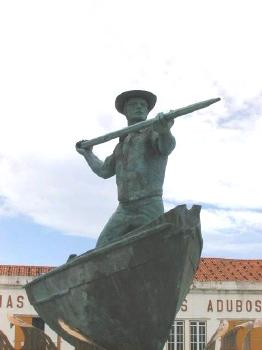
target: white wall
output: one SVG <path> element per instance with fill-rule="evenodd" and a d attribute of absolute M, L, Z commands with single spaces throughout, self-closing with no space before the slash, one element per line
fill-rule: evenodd
<path fill-rule="evenodd" d="M 262 318 L 262 282 L 194 282 L 189 293 L 181 307 L 176 319 L 185 321 L 185 326 L 186 350 L 189 350 L 189 320 L 201 320 L 207 322 L 207 340 L 209 340 L 216 330 L 219 324 L 220 320 L 224 319 L 231 320 L 253 320 L 257 318 Z"/>
<path fill-rule="evenodd" d="M 238 282 L 194 282 L 176 318 L 185 321 L 186 350 L 189 350 L 189 320 L 198 320 L 207 321 L 207 339 L 209 340 L 212 335 L 216 330 L 221 319 L 226 319 L 230 320 L 235 319 L 239 320 L 248 319 L 262 318 L 262 283 Z M 10 329 L 10 324 L 7 318 L 7 314 L 16 315 L 25 315 L 38 316 L 28 300 L 23 285 L 33 279 L 32 278 L 11 276 L 0 276 L 0 328 L 8 337 L 11 343 L 14 344 L 14 327 Z M 55 343 L 57 339 L 56 334 L 46 325 L 45 331 Z M 65 350 L 74 349 L 69 344 L 62 340 L 61 350 Z"/>

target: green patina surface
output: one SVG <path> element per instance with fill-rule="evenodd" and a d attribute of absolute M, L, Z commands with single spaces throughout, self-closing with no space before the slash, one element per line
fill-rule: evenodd
<path fill-rule="evenodd" d="M 172 152 L 175 147 L 175 139 L 170 131 L 173 121 L 164 120 L 159 113 L 159 120 L 152 125 L 144 129 L 133 132 L 121 137 L 112 154 L 106 158 L 104 162 L 97 158 L 93 152 L 92 147 L 86 148 L 83 147 L 84 141 L 81 141 L 76 144 L 76 148 L 79 153 L 83 155 L 91 169 L 99 176 L 103 178 L 108 178 L 115 175 L 117 184 L 119 205 L 101 233 L 97 243 L 97 247 L 103 246 L 119 238 L 134 229 L 150 222 L 163 213 L 162 191 L 168 155 Z M 151 93 L 144 91 L 128 91 L 118 96 L 116 100 L 116 107 L 119 112 L 125 115 L 129 126 L 133 125 L 146 120 L 149 112 L 153 107 L 156 101 L 156 97 Z"/>
<path fill-rule="evenodd" d="M 41 317 L 51 328 L 70 343 L 78 348 L 80 339 L 84 340 L 81 349 L 90 350 L 162 350 L 175 316 L 179 309 L 190 286 L 199 261 L 202 244 L 200 228 L 200 206 L 193 206 L 189 211 L 184 204 L 162 215 L 148 224 L 136 230 L 117 241 L 104 247 L 93 250 L 78 257 L 29 283 L 26 287 L 27 294 L 30 302 Z"/>
<path fill-rule="evenodd" d="M 169 130 L 173 124 L 172 118 L 189 113 L 218 101 L 219 99 L 205 101 L 165 114 L 160 113 L 152 120 L 145 120 L 156 103 L 156 95 L 146 91 L 137 90 L 122 93 L 116 99 L 116 109 L 127 118 L 128 128 L 90 141 L 81 141 L 76 144 L 76 149 L 85 159 L 92 170 L 102 178 L 116 177 L 119 205 L 99 236 L 96 248 L 70 260 L 60 267 L 26 285 L 26 289 L 29 300 L 39 314 L 51 328 L 80 350 L 161 350 L 168 336 L 169 330 L 176 314 L 189 288 L 199 262 L 202 245 L 200 225 L 200 206 L 193 206 L 189 211 L 184 204 L 163 214 L 162 190 L 168 157 L 175 147 L 175 139 Z M 107 141 L 118 136 L 120 139 L 112 154 L 102 161 L 93 154 L 92 145 Z"/>
<path fill-rule="evenodd" d="M 208 106 L 220 99 L 207 100 L 166 114 L 160 113 L 151 121 L 145 119 L 156 103 L 156 95 L 146 91 L 136 90 L 122 93 L 115 100 L 116 109 L 127 118 L 128 128 L 88 141 L 79 141 L 76 145 L 76 149 L 85 159 L 92 170 L 102 178 L 116 177 L 119 205 L 99 236 L 96 248 L 70 260 L 60 267 L 26 285 L 26 289 L 29 300 L 39 314 L 51 328 L 80 350 L 162 350 L 173 321 L 188 291 L 199 262 L 202 246 L 200 223 L 200 206 L 193 206 L 189 211 L 184 204 L 163 214 L 162 190 L 168 157 L 175 147 L 175 139 L 170 130 L 174 118 Z M 102 161 L 93 153 L 92 146 L 119 136 L 120 138 L 112 154 Z"/>

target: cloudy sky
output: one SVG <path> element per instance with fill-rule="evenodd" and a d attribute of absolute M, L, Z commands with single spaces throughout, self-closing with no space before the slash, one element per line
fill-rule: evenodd
<path fill-rule="evenodd" d="M 262 258 L 262 201 L 260 153 L 262 149 L 262 78 L 261 19 L 260 2 L 251 0 L 235 1 L 222 0 L 194 1 L 142 0 L 37 1 L 13 1 L 0 2 L 0 113 L 1 117 L 0 142 L 0 264 L 28 264 L 61 265 L 70 253 L 81 253 L 95 246 L 97 236 L 117 205 L 114 178 L 106 181 L 95 176 L 74 148 L 75 142 L 82 139 L 89 139 L 125 126 L 127 121 L 114 108 L 115 97 L 123 91 L 131 89 L 146 89 L 155 93 L 159 101 L 150 116 L 214 97 L 221 97 L 222 101 L 200 112 L 177 119 L 172 129 L 177 141 L 177 147 L 169 158 L 164 189 L 165 210 L 182 203 L 202 205 L 201 219 L 204 242 L 203 255 L 211 257 Z M 102 159 L 113 150 L 116 142 L 112 141 L 104 145 L 95 147 L 94 151 Z"/>

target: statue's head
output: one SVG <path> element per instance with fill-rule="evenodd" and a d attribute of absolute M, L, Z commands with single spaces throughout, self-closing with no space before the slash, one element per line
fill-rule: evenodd
<path fill-rule="evenodd" d="M 130 90 L 132 91 L 127 91 L 117 96 L 115 103 L 116 109 L 121 113 L 125 115 L 127 119 L 129 124 L 131 124 L 146 120 L 148 114 L 153 108 L 156 102 L 156 96 L 150 92 L 142 90 Z"/>

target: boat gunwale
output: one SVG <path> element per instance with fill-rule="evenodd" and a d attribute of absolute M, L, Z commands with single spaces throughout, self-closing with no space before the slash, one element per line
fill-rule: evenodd
<path fill-rule="evenodd" d="M 152 228 L 142 231 L 141 231 L 133 236 L 127 237 L 126 236 L 122 239 L 111 243 L 104 247 L 98 249 L 94 249 L 86 252 L 72 260 L 44 274 L 39 276 L 25 285 L 24 288 L 30 287 L 35 284 L 49 277 L 50 276 L 60 272 L 70 267 L 73 267 L 79 264 L 79 263 L 86 262 L 94 257 L 98 255 L 98 256 L 108 251 L 117 249 L 122 246 L 129 244 L 130 242 L 134 242 L 141 239 L 146 239 L 148 235 L 152 235 L 160 233 L 165 229 L 169 227 L 174 225 L 170 223 L 164 223 L 157 225 L 153 230 Z M 181 232 L 171 233 L 174 234 L 178 234 Z"/>
<path fill-rule="evenodd" d="M 121 247 L 142 239 L 146 239 L 150 234 L 150 236 L 160 234 L 165 228 L 172 227 L 179 230 L 169 233 L 172 235 L 177 235 L 186 230 L 184 226 L 177 225 L 171 222 L 165 221 L 165 217 L 166 215 L 176 211 L 177 208 L 181 208 L 186 209 L 187 212 L 191 212 L 193 208 L 201 209 L 201 205 L 193 205 L 189 210 L 185 204 L 176 207 L 161 215 L 161 216 L 150 223 L 141 227 L 141 230 L 137 229 L 129 233 L 119 240 L 117 240 L 103 247 L 97 249 L 93 249 L 86 252 L 80 255 L 68 262 L 44 274 L 39 276 L 25 285 L 24 287 L 27 292 L 31 287 L 55 274 L 59 273 L 64 270 L 75 266 L 81 263 L 86 262 L 95 257 L 105 253 L 108 251 L 112 251 Z M 203 242 L 201 234 L 201 230 L 196 230 L 196 236 L 199 242 L 200 246 L 200 252 L 202 249 Z M 164 222 L 161 222 L 154 227 L 152 227 L 152 223 L 159 220 L 160 217 Z M 200 219 L 199 215 L 196 219 L 196 225 L 194 226 L 200 225 Z"/>
<path fill-rule="evenodd" d="M 52 270 L 46 274 L 41 275 L 30 282 L 24 287 L 29 297 L 35 299 L 35 292 L 44 285 L 48 285 L 60 277 L 60 271 L 66 275 L 77 272 L 82 264 L 84 269 L 88 268 L 89 264 L 94 265 L 100 262 L 105 263 L 116 255 L 112 263 L 120 261 L 118 257 L 125 253 L 133 256 L 133 252 L 143 252 L 143 249 L 147 244 L 151 244 L 152 251 L 137 263 L 135 258 L 131 262 L 132 268 L 141 265 L 145 262 L 156 260 L 162 256 L 161 251 L 156 255 L 159 243 L 164 246 L 174 244 L 181 253 L 180 242 L 186 250 L 183 255 L 185 259 L 189 257 L 187 268 L 182 268 L 179 280 L 189 289 L 190 286 L 187 281 L 189 274 L 193 276 L 198 264 L 203 244 L 200 219 L 199 215 L 201 206 L 197 205 L 186 211 L 178 211 L 177 216 L 175 211 L 177 207 L 172 209 L 149 224 L 144 226 L 129 233 L 121 239 L 114 242 L 106 246 L 95 250 L 91 250 Z M 35 307 L 37 312 L 51 301 L 51 305 L 55 305 L 59 302 L 59 298 L 71 291 L 71 287 L 62 289 L 49 297 L 42 295 L 42 299 L 30 303 Z M 70 334 L 66 333 L 63 329 L 59 329 L 60 333 L 64 335 L 66 340 L 72 345 L 76 346 L 75 340 Z M 48 321 L 52 324 L 51 328 L 57 331 L 59 324 L 54 323 L 52 319 Z M 176 263 L 176 254 L 173 254 L 168 248 L 170 258 Z M 110 269 L 103 278 L 111 276 Z M 183 297 L 179 294 L 178 302 Z M 186 207 L 184 204 L 179 207 Z M 149 238 L 154 238 L 151 242 Z M 95 345 L 100 347 L 99 343 Z M 112 339 L 111 343 L 116 340 Z M 117 267 L 121 269 L 121 265 Z M 97 333 L 89 333 L 94 335 Z"/>
<path fill-rule="evenodd" d="M 43 298 L 37 301 L 35 299 L 34 304 L 35 305 L 37 305 L 50 301 L 59 297 L 62 297 L 67 294 L 70 293 L 71 290 L 82 286 L 91 283 L 92 283 L 109 276 L 105 276 L 95 279 L 90 280 L 92 281 L 85 281 L 71 287 L 69 287 L 63 290 L 58 293 L 52 295 L 48 297 Z M 127 269 L 131 270 L 137 267 L 145 264 L 149 262 L 152 258 L 141 264 L 135 265 L 130 268 L 130 267 Z M 124 270 L 126 270 L 126 268 L 122 268 L 124 269 L 120 269 L 114 272 L 111 272 L 110 275 L 111 276 Z M 161 231 L 158 232 L 161 233 L 165 228 L 166 230 L 166 225 L 165 227 L 162 227 Z M 51 276 L 49 275 L 49 273 L 47 277 Z M 47 275 L 46 273 L 45 277 Z"/>

